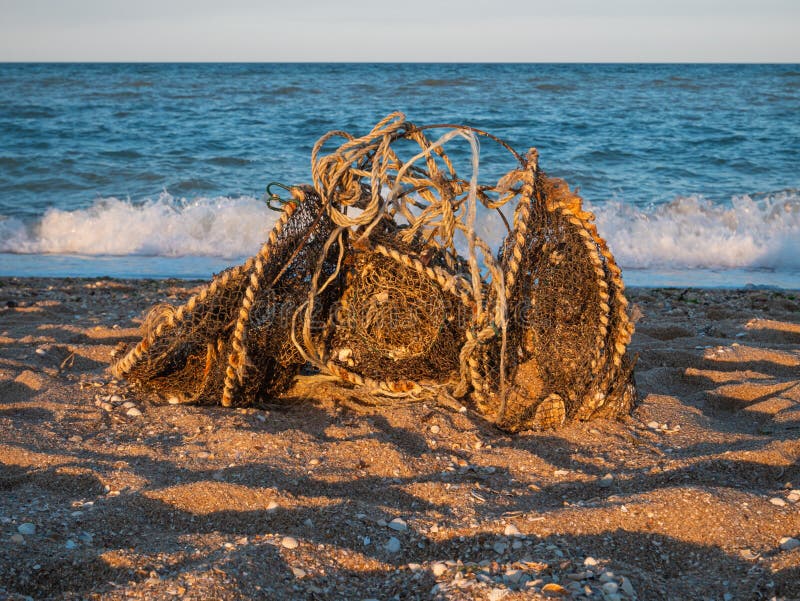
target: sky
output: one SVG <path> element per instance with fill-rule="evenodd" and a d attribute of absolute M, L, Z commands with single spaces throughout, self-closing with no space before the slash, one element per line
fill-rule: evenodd
<path fill-rule="evenodd" d="M 0 0 L 0 61 L 395 61 L 452 62 L 800 62 L 800 0 L 382 0 Z"/>

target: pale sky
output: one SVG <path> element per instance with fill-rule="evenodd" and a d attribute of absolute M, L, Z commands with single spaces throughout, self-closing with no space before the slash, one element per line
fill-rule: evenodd
<path fill-rule="evenodd" d="M 800 62 L 800 0 L 372 0 L 0 0 L 0 61 L 360 61 L 665 62 Z"/>

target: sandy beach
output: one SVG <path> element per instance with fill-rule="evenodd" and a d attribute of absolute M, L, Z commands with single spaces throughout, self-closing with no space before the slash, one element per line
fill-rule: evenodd
<path fill-rule="evenodd" d="M 265 409 L 172 406 L 112 378 L 107 370 L 112 351 L 119 342 L 136 342 L 142 314 L 157 301 L 180 303 L 196 290 L 200 282 L 0 278 L 0 599 L 479 599 L 800 600 L 800 292 L 770 290 L 629 289 L 638 324 L 631 348 L 640 355 L 635 374 L 641 401 L 628 419 L 570 424 L 562 430 L 507 436 L 468 409 L 424 403 L 385 407 L 366 406 L 350 390 L 307 376 Z"/>

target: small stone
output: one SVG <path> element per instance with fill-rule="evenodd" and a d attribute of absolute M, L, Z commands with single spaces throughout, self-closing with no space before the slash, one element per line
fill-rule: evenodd
<path fill-rule="evenodd" d="M 180 404 L 180 400 L 179 398 L 175 396 L 172 396 L 168 398 L 168 404 L 173 405 L 175 405 Z"/>
<path fill-rule="evenodd" d="M 343 363 L 346 363 L 348 359 L 352 356 L 353 352 L 350 348 L 341 348 L 338 353 L 338 360 Z"/>
<path fill-rule="evenodd" d="M 79 535 L 79 539 L 84 543 L 90 546 L 93 542 L 93 536 L 91 533 L 87 532 L 83 532 Z"/>
<path fill-rule="evenodd" d="M 583 565 L 587 567 L 593 567 L 598 565 L 598 561 L 594 558 L 590 556 L 584 559 Z"/>
<path fill-rule="evenodd" d="M 567 596 L 569 593 L 568 589 L 556 583 L 547 583 L 541 589 L 544 594 L 549 597 Z"/>
<path fill-rule="evenodd" d="M 613 482 L 614 478 L 612 474 L 608 473 L 601 478 L 598 482 L 599 486 L 603 488 L 607 488 L 611 486 Z"/>
<path fill-rule="evenodd" d="M 134 407 L 131 408 L 130 408 L 126 411 L 126 415 L 130 417 L 138 417 L 142 415 L 142 413 L 138 408 Z"/>
<path fill-rule="evenodd" d="M 506 543 L 502 542 L 496 542 L 492 547 L 495 552 L 499 554 L 502 554 L 507 550 L 508 546 Z"/>
<path fill-rule="evenodd" d="M 429 429 L 432 434 L 438 434 L 440 431 L 440 426 L 434 424 Z"/>
<path fill-rule="evenodd" d="M 488 593 L 487 597 L 489 601 L 499 601 L 505 597 L 509 592 L 507 589 L 493 588 Z"/>
<path fill-rule="evenodd" d="M 790 537 L 784 537 L 780 539 L 780 548 L 783 550 L 791 550 L 800 547 L 800 540 Z"/>
<path fill-rule="evenodd" d="M 784 507 L 787 505 L 786 501 L 779 497 L 773 497 L 768 501 L 772 504 L 779 507 Z"/>
<path fill-rule="evenodd" d="M 303 569 L 295 567 L 292 567 L 291 570 L 294 576 L 299 579 L 306 577 L 306 573 Z"/>
<path fill-rule="evenodd" d="M 399 517 L 395 518 L 388 523 L 388 527 L 393 530 L 400 532 L 404 532 L 408 530 L 407 523 Z"/>
<path fill-rule="evenodd" d="M 407 567 L 410 571 L 415 572 L 419 571 L 423 568 L 420 564 L 416 563 L 409 563 Z"/>
<path fill-rule="evenodd" d="M 279 508 L 279 504 L 275 501 L 274 500 L 269 502 L 266 508 L 266 511 L 271 512 L 275 511 Z"/>
<path fill-rule="evenodd" d="M 447 571 L 447 567 L 444 563 L 436 562 L 431 565 L 431 571 L 433 575 L 437 578 L 441 576 Z"/>
<path fill-rule="evenodd" d="M 621 583 L 620 587 L 624 593 L 630 597 L 635 597 L 636 595 L 635 590 L 632 585 L 629 579 L 625 577 L 621 577 Z"/>
<path fill-rule="evenodd" d="M 78 545 L 74 540 L 70 539 L 66 541 L 65 547 L 67 550 L 71 550 L 76 548 L 79 546 Z"/>
<path fill-rule="evenodd" d="M 36 534 L 36 526 L 32 523 L 23 523 L 18 526 L 17 530 L 20 534 L 28 536 Z"/>
<path fill-rule="evenodd" d="M 25 539 L 23 535 L 18 533 L 14 533 L 16 534 L 11 535 L 10 540 L 15 543 L 20 544 L 24 543 Z"/>
<path fill-rule="evenodd" d="M 607 571 L 600 575 L 600 582 L 606 583 L 612 581 L 614 578 L 614 573 L 609 571 Z"/>
<path fill-rule="evenodd" d="M 129 409 L 134 407 L 137 405 L 133 402 L 131 401 L 127 401 L 122 404 L 123 409 L 124 408 Z M 110 397 L 109 401 L 113 403 L 118 403 L 121 399 L 121 398 L 115 395 L 111 397 Z M 116 397 L 116 401 L 114 400 Z"/>
<path fill-rule="evenodd" d="M 658 430 L 662 427 L 661 426 L 658 421 L 651 421 L 647 423 L 647 427 L 654 430 Z"/>
<path fill-rule="evenodd" d="M 724 593 L 723 596 L 723 601 L 732 601 L 733 599 L 733 595 L 730 593 Z"/>
<path fill-rule="evenodd" d="M 296 549 L 299 545 L 298 540 L 293 537 L 289 536 L 285 536 L 281 541 L 281 546 L 287 549 Z"/>
<path fill-rule="evenodd" d="M 787 499 L 789 501 L 793 503 L 796 503 L 800 501 L 800 490 L 794 490 L 788 494 Z"/>
<path fill-rule="evenodd" d="M 507 569 L 504 574 L 504 580 L 509 583 L 514 585 L 518 584 L 524 573 L 522 570 L 516 569 Z"/>
<path fill-rule="evenodd" d="M 615 594 L 619 591 L 619 586 L 616 582 L 610 581 L 609 582 L 605 582 L 602 586 L 603 591 L 608 594 Z"/>
<path fill-rule="evenodd" d="M 101 402 L 99 406 L 105 411 L 109 412 L 113 410 L 115 408 L 110 403 L 106 402 Z"/>
<path fill-rule="evenodd" d="M 504 534 L 505 536 L 514 537 L 518 537 L 523 536 L 522 534 L 516 526 L 512 524 L 505 525 Z"/>
<path fill-rule="evenodd" d="M 566 476 L 570 473 L 566 470 L 560 469 L 554 471 L 554 476 L 559 477 Z"/>
<path fill-rule="evenodd" d="M 386 551 L 390 553 L 395 553 L 399 552 L 401 548 L 401 544 L 399 540 L 395 537 L 390 537 L 385 546 Z"/>

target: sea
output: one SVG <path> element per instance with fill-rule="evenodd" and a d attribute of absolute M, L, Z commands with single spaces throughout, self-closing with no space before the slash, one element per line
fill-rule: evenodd
<path fill-rule="evenodd" d="M 256 253 L 277 217 L 264 203 L 267 183 L 311 183 L 310 151 L 318 138 L 331 129 L 362 135 L 387 114 L 400 110 L 415 124 L 462 123 L 488 131 L 523 153 L 532 146 L 538 148 L 541 168 L 577 187 L 621 266 L 627 284 L 641 286 L 800 288 L 800 65 L 786 64 L 229 64 L 12 64 L 0 64 L 0 275 L 159 278 L 205 278 Z M 487 184 L 515 165 L 503 147 L 482 139 L 479 179 Z M 486 222 L 483 228 L 494 247 L 502 242 L 503 230 Z"/>

